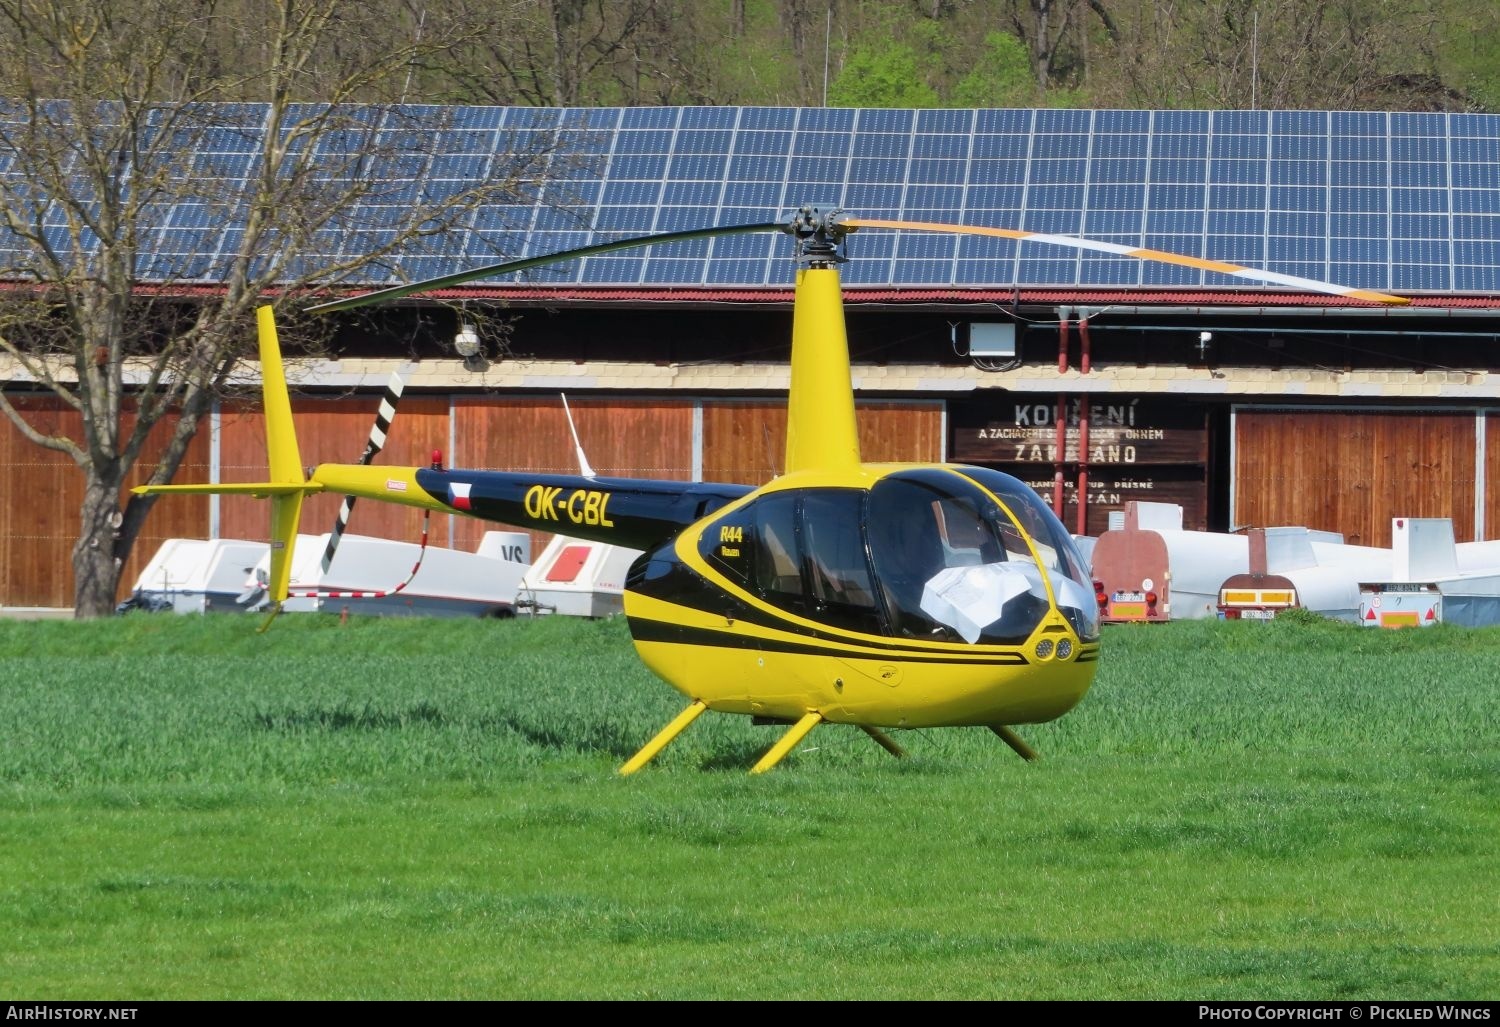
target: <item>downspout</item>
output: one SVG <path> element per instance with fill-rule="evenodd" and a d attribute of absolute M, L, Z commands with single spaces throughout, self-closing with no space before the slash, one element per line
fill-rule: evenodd
<path fill-rule="evenodd" d="M 1089 423 L 1088 394 L 1084 393 L 1080 398 L 1078 453 L 1079 465 L 1077 488 L 1078 510 L 1076 535 L 1087 535 L 1089 455 Z M 1088 375 L 1091 369 L 1091 356 L 1087 316 L 1080 318 L 1078 325 L 1081 349 L 1080 360 L 1080 375 Z"/>
<path fill-rule="evenodd" d="M 1066 394 L 1059 392 L 1056 399 L 1054 420 L 1055 424 L 1055 464 L 1053 506 L 1054 512 L 1060 521 L 1064 516 L 1064 473 L 1066 437 Z"/>
<path fill-rule="evenodd" d="M 1064 516 L 1064 478 L 1066 435 L 1066 395 L 1060 391 L 1057 396 L 1054 421 L 1055 425 L 1055 448 L 1053 506 L 1054 512 L 1060 521 Z M 1065 374 L 1068 369 L 1069 327 L 1069 308 L 1059 308 L 1059 319 L 1058 373 Z"/>
<path fill-rule="evenodd" d="M 1087 535 L 1088 479 L 1089 467 L 1088 463 L 1089 429 L 1089 406 L 1086 394 L 1080 397 L 1079 416 L 1078 448 L 1079 466 L 1077 486 L 1078 511 L 1076 535 Z"/>
<path fill-rule="evenodd" d="M 1069 365 L 1068 351 L 1069 347 L 1069 325 L 1068 316 L 1070 312 L 1067 308 L 1062 308 L 1060 312 L 1059 329 L 1059 339 L 1058 368 L 1059 374 L 1064 374 L 1068 371 Z"/>

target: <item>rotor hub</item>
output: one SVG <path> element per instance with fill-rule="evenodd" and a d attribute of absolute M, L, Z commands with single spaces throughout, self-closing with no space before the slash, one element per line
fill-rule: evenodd
<path fill-rule="evenodd" d="M 847 235 L 855 229 L 842 224 L 844 213 L 841 209 L 826 211 L 811 205 L 803 205 L 794 214 L 783 230 L 795 240 L 796 262 L 810 267 L 825 268 L 848 260 L 845 243 Z"/>

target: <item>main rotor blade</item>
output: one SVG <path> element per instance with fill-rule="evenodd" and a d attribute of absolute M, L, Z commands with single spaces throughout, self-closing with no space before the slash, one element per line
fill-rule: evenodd
<path fill-rule="evenodd" d="M 1317 292 L 1390 305 L 1408 305 L 1408 299 L 1375 291 L 1351 288 L 1327 282 L 1158 250 L 1133 247 L 1080 237 L 976 226 L 845 217 L 840 223 L 848 229 L 869 228 L 926 231 L 976 235 L 1045 243 L 1163 263 L 1168 263 Z"/>
<path fill-rule="evenodd" d="M 346 310 L 431 290 L 464 284 L 472 281 L 600 254 L 636 247 L 717 237 L 772 232 L 786 232 L 787 226 L 781 222 L 770 222 L 661 233 L 628 238 L 539 256 L 509 261 L 311 306 L 307 309 L 309 313 L 319 314 Z"/>

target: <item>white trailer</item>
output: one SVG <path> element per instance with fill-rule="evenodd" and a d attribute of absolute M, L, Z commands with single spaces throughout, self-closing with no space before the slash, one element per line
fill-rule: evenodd
<path fill-rule="evenodd" d="M 475 552 L 447 549 L 380 538 L 343 534 L 327 573 L 321 567 L 330 534 L 296 536 L 285 612 L 309 611 L 344 612 L 378 616 L 507 617 L 514 613 L 518 587 L 530 564 L 530 537 L 526 532 L 487 532 Z M 256 608 L 264 608 L 268 601 L 264 588 L 269 576 L 269 549 L 254 570 L 251 586 L 258 589 Z"/>
<path fill-rule="evenodd" d="M 176 538 L 165 541 L 137 578 L 130 597 L 118 607 L 122 613 L 132 609 L 186 613 L 224 612 L 244 612 L 254 598 L 246 586 L 248 576 L 270 550 L 266 543 L 229 539 L 208 540 Z"/>
<path fill-rule="evenodd" d="M 631 564 L 642 554 L 640 550 L 557 535 L 551 539 L 521 582 L 517 603 L 518 613 L 555 614 L 596 618 L 608 617 L 622 612 L 624 583 Z"/>
<path fill-rule="evenodd" d="M 1360 603 L 1357 618 L 1361 624 L 1374 627 L 1424 627 L 1444 623 L 1473 627 L 1500 624 L 1500 568 L 1495 567 L 1496 544 L 1492 542 L 1456 544 L 1451 520 L 1444 518 L 1394 518 L 1392 524 L 1392 557 L 1389 575 L 1360 578 Z"/>

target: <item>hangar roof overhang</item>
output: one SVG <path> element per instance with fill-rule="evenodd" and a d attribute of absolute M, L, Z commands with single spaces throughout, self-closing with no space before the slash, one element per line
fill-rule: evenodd
<path fill-rule="evenodd" d="M 977 305 L 1023 307 L 1067 307 L 1082 311 L 1104 307 L 1115 313 L 1134 312 L 1196 316 L 1208 312 L 1237 316 L 1413 316 L 1433 318 L 1500 315 L 1500 295 L 1457 296 L 1445 294 L 1409 296 L 1410 304 L 1402 306 L 1350 302 L 1344 298 L 1321 294 L 1231 290 L 1065 289 L 1061 288 L 991 289 L 925 287 L 858 287 L 844 289 L 845 303 L 852 307 L 927 307 L 962 311 Z M 575 287 L 492 287 L 437 290 L 402 302 L 452 303 L 483 302 L 524 306 L 629 307 L 633 305 L 731 308 L 749 304 L 791 307 L 794 291 L 789 287 L 730 288 Z"/>
<path fill-rule="evenodd" d="M 1105 308 L 1115 314 L 1262 316 L 1352 316 L 1443 318 L 1500 316 L 1500 295 L 1407 294 L 1408 304 L 1399 306 L 1360 302 L 1326 294 L 1236 290 L 905 287 L 845 287 L 844 300 L 851 308 L 927 308 L 964 311 L 978 305 L 1043 308 L 1067 307 L 1080 317 Z M 433 290 L 392 302 L 389 306 L 423 306 L 474 303 L 531 307 L 594 307 L 624 309 L 637 305 L 657 309 L 674 306 L 695 309 L 793 306 L 792 287 L 654 287 L 522 286 L 502 285 Z M 137 292 L 192 300 L 219 296 L 224 290 L 220 284 L 177 283 L 166 285 L 140 284 Z M 0 283 L 3 289 L 31 289 L 33 283 L 15 280 Z M 348 290 L 352 296 L 366 290 Z"/>

